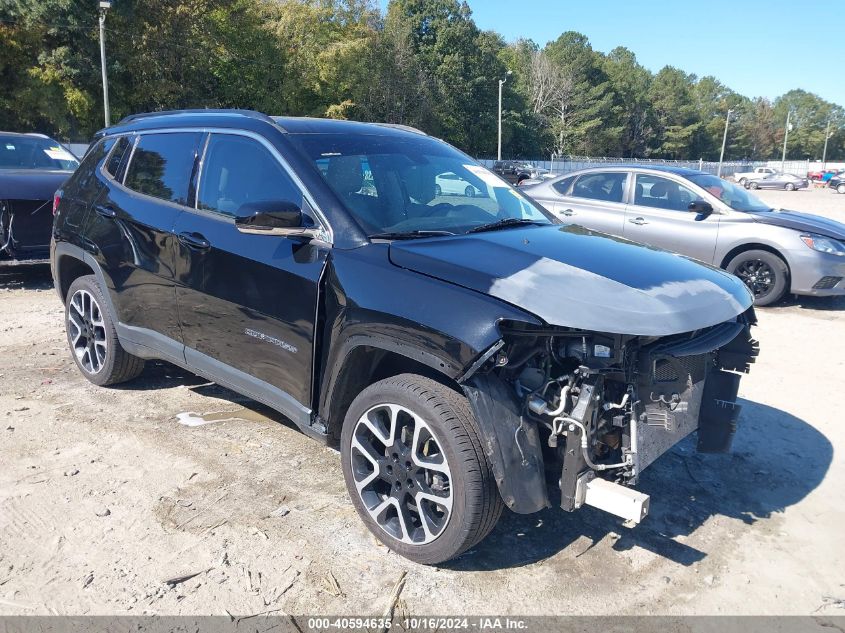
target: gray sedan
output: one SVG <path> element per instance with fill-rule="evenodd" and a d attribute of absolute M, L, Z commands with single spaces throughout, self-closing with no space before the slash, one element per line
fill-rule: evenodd
<path fill-rule="evenodd" d="M 676 252 L 722 268 L 740 277 L 754 293 L 756 306 L 770 305 L 788 292 L 801 295 L 845 295 L 845 224 L 808 214 L 772 209 L 740 186 L 699 171 L 680 168 L 631 165 L 586 169 L 522 188 L 525 193 L 538 201 L 564 221 Z"/>
<path fill-rule="evenodd" d="M 762 178 L 754 180 L 750 180 L 745 183 L 745 188 L 750 189 L 782 189 L 790 191 L 809 187 L 809 182 L 806 178 L 802 178 L 789 173 L 774 173 Z"/>

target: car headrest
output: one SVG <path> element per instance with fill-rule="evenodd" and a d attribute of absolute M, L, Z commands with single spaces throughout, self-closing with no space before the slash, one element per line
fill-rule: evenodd
<path fill-rule="evenodd" d="M 666 197 L 668 194 L 668 186 L 663 182 L 655 182 L 650 189 L 649 196 L 659 198 Z"/>
<path fill-rule="evenodd" d="M 361 166 L 361 159 L 357 156 L 337 156 L 329 159 L 326 178 L 331 187 L 338 193 L 342 195 L 358 192 L 361 188 L 363 184 L 363 174 Z"/>

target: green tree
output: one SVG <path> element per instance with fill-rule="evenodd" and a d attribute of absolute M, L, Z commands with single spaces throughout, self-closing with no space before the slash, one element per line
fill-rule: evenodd
<path fill-rule="evenodd" d="M 649 96 L 654 113 L 654 122 L 650 144 L 650 154 L 657 157 L 668 158 L 690 158 L 697 135 L 702 127 L 702 123 L 698 115 L 693 95 L 694 76 L 667 65 L 656 74 L 649 91 Z"/>

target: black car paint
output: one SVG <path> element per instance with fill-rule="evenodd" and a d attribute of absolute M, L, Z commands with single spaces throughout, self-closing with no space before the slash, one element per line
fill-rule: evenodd
<path fill-rule="evenodd" d="M 751 303 L 750 294 L 732 277 L 673 255 L 593 233 L 580 234 L 560 227 L 510 229 L 500 232 L 398 243 L 371 242 L 287 134 L 314 131 L 348 134 L 409 134 L 413 132 L 356 123 L 276 118 L 250 113 L 205 111 L 135 118 L 98 133 L 100 144 L 89 153 L 89 166 L 78 170 L 64 187 L 51 242 L 53 273 L 60 296 L 68 288 L 67 278 L 83 264 L 92 270 L 106 292 L 122 346 L 135 355 L 168 360 L 277 408 L 309 434 L 329 440 L 336 435 L 354 391 L 356 372 L 391 354 L 412 362 L 442 379 L 460 383 L 473 406 L 502 496 L 514 511 L 531 512 L 548 505 L 539 440 L 528 434 L 525 443 L 509 441 L 520 432 L 515 397 L 500 395 L 472 372 L 501 345 L 503 323 L 538 328 L 561 325 L 597 331 L 666 335 L 700 328 L 742 313 Z M 277 149 L 311 195 L 333 230 L 333 243 L 240 234 L 231 222 L 206 216 L 195 209 L 174 204 L 132 192 L 102 170 L 105 146 L 119 136 L 163 128 L 244 130 L 262 137 Z M 493 290 L 497 280 L 513 280 L 537 261 L 548 261 L 564 272 L 556 281 L 576 281 L 580 265 L 592 285 L 579 285 L 575 296 L 565 285 L 530 288 L 539 294 L 520 303 Z M 645 297 L 640 315 L 622 311 L 602 316 L 614 298 Z M 704 299 L 691 310 L 686 307 L 698 283 L 705 284 Z M 633 261 L 624 274 L 609 259 L 622 254 Z M 179 236 L 187 233 L 203 240 L 200 248 Z M 655 295 L 652 289 L 668 287 L 672 290 Z M 604 307 L 590 311 L 591 300 Z M 544 297 L 555 309 L 543 307 Z"/>
<path fill-rule="evenodd" d="M 12 226 L 13 240 L 9 241 L 15 259 L 47 259 L 52 223 L 52 205 L 54 194 L 68 178 L 72 172 L 60 170 L 40 170 L 30 169 L 20 170 L 0 169 L 0 214 L 10 214 L 15 218 Z M 8 218 L 0 218 L 0 248 L 7 240 Z M 9 257 L 10 253 L 0 252 L 0 263 Z"/>
<path fill-rule="evenodd" d="M 795 211 L 773 209 L 767 212 L 748 212 L 757 222 L 791 229 L 805 233 L 814 233 L 839 240 L 845 240 L 845 227 L 842 223 L 819 216 Z"/>

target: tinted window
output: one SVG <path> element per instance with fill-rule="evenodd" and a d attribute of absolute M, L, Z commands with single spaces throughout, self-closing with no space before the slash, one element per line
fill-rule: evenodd
<path fill-rule="evenodd" d="M 74 156 L 54 140 L 35 136 L 13 135 L 0 135 L 0 169 L 21 169 L 74 170 L 79 164 Z"/>
<path fill-rule="evenodd" d="M 117 177 L 118 175 L 120 166 L 127 149 L 131 145 L 127 137 L 124 136 L 119 138 L 113 150 L 109 156 L 108 160 L 105 166 L 105 171 L 113 177 Z"/>
<path fill-rule="evenodd" d="M 114 144 L 114 139 L 104 139 L 89 147 L 84 157 L 79 169 L 75 172 L 75 177 L 77 184 L 81 187 L 85 187 L 96 177 L 96 170 L 99 164 L 105 157 Z"/>
<path fill-rule="evenodd" d="M 610 172 L 606 173 L 591 173 L 580 176 L 575 184 L 571 196 L 613 202 L 622 202 L 627 174 L 623 172 Z"/>
<path fill-rule="evenodd" d="M 656 176 L 644 174 L 638 174 L 636 178 L 635 195 L 635 204 L 649 207 L 679 211 L 687 211 L 689 203 L 698 198 L 691 190 L 671 180 Z"/>
<path fill-rule="evenodd" d="M 125 181 L 126 186 L 140 193 L 185 205 L 188 201 L 189 184 L 192 172 L 196 149 L 200 134 L 195 133 L 142 134 L 132 156 Z"/>
<path fill-rule="evenodd" d="M 554 183 L 552 186 L 554 187 L 556 191 L 562 195 L 569 195 L 571 185 L 577 176 L 570 176 Z"/>
<path fill-rule="evenodd" d="M 287 201 L 302 205 L 302 194 L 273 155 L 260 143 L 252 139 L 234 135 L 216 134 L 211 137 L 205 155 L 197 199 L 199 208 L 218 212 L 230 216 L 237 216 L 240 208 L 245 203 L 259 201 Z"/>

